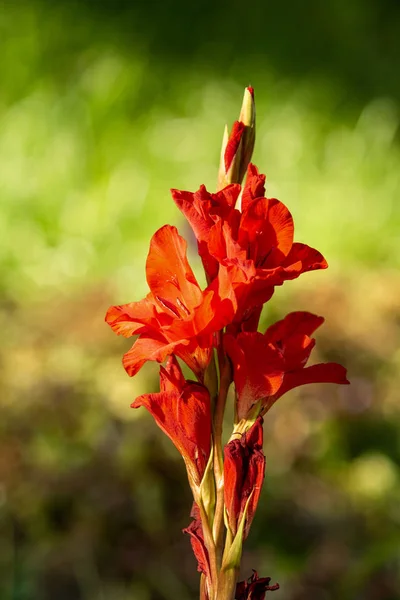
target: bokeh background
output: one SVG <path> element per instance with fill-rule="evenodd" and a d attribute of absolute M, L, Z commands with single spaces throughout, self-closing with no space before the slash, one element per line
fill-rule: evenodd
<path fill-rule="evenodd" d="M 343 361 L 353 385 L 341 390 L 334 386 L 312 386 L 290 393 L 271 410 L 265 423 L 268 474 L 262 500 L 244 555 L 243 578 L 254 568 L 282 584 L 276 600 L 398 600 L 400 596 L 400 143 L 400 3 L 396 0 L 207 2 L 159 1 L 0 0 L 0 325 L 1 416 L 0 421 L 0 599 L 12 600 L 189 600 L 197 597 L 198 575 L 188 539 L 179 531 L 189 523 L 190 499 L 181 458 L 144 411 L 128 408 L 137 395 L 157 388 L 157 367 L 149 364 L 133 381 L 124 372 L 119 359 L 130 343 L 113 335 L 102 321 L 108 305 L 140 299 L 146 291 L 144 265 L 151 233 L 167 222 L 189 232 L 168 194 L 171 187 L 194 190 L 202 183 L 214 189 L 223 126 L 237 118 L 245 85 L 255 86 L 258 115 L 258 136 L 254 160 L 268 176 L 268 196 L 278 196 L 294 214 L 298 239 L 319 248 L 331 263 L 328 271 L 307 274 L 277 290 L 263 317 L 266 324 L 292 310 L 311 310 L 327 318 L 318 335 L 317 359 Z"/>

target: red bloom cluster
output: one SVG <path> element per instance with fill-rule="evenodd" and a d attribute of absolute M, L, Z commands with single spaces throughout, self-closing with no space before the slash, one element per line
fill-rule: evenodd
<path fill-rule="evenodd" d="M 194 498 L 193 521 L 187 528 L 202 576 L 201 599 L 206 600 L 233 600 L 262 600 L 267 590 L 278 589 L 256 573 L 246 582 L 236 583 L 243 540 L 247 537 L 259 499 L 265 472 L 262 418 L 278 398 L 294 387 L 315 382 L 348 383 L 345 369 L 335 362 L 306 366 L 315 342 L 311 336 L 324 319 L 306 312 L 293 312 L 261 333 L 257 329 L 262 306 L 273 296 L 275 287 L 308 271 L 327 268 L 327 263 L 318 251 L 294 240 L 293 218 L 285 205 L 276 199 L 265 197 L 265 178 L 250 161 L 255 139 L 254 92 L 248 87 L 239 120 L 225 137 L 219 176 L 219 190 L 212 194 L 203 186 L 196 192 L 172 190 L 172 197 L 193 229 L 207 279 L 207 289 L 201 289 L 187 259 L 187 245 L 174 226 L 165 225 L 153 235 L 146 264 L 146 276 L 150 292 L 143 300 L 109 308 L 105 319 L 117 334 L 136 339 L 131 349 L 124 355 L 123 363 L 129 375 L 134 376 L 146 361 L 167 362 L 160 369 L 160 393 L 142 395 L 133 402 L 132 407 L 145 406 L 162 430 L 169 436 L 184 459 Z M 223 449 L 221 439 L 222 425 L 228 389 L 233 380 L 235 387 L 235 418 L 230 440 Z M 177 358 L 185 362 L 198 380 L 185 380 Z M 247 176 L 243 188 L 240 183 L 246 172 Z"/>
<path fill-rule="evenodd" d="M 219 283 L 218 289 L 225 293 L 231 303 L 229 307 L 233 312 L 228 320 L 232 323 L 253 329 L 257 329 L 257 318 L 246 324 L 250 316 L 259 315 L 263 304 L 271 298 L 275 286 L 280 285 L 286 280 L 295 278 L 307 271 L 326 268 L 327 264 L 322 255 L 317 251 L 304 244 L 294 242 L 294 226 L 293 219 L 286 206 L 276 199 L 265 199 L 265 175 L 260 175 L 255 165 L 249 164 L 246 181 L 241 200 L 241 210 L 236 208 L 241 190 L 241 185 L 230 185 L 216 194 L 208 193 L 204 185 L 195 193 L 172 190 L 173 199 L 190 223 L 198 241 L 198 247 L 209 282 L 218 277 Z"/>

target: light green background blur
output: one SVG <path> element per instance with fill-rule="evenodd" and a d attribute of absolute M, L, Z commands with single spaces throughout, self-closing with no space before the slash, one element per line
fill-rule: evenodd
<path fill-rule="evenodd" d="M 267 194 L 286 203 L 295 218 L 296 239 L 318 248 L 328 258 L 329 271 L 308 274 L 278 290 L 264 315 L 267 323 L 291 310 L 310 310 L 327 317 L 318 339 L 318 360 L 339 360 L 348 367 L 352 385 L 345 391 L 323 385 L 293 393 L 273 408 L 266 421 L 267 482 L 244 557 L 243 578 L 254 568 L 282 583 L 277 600 L 400 600 L 400 540 L 400 274 L 400 82 L 399 75 L 400 6 L 397 1 L 280 2 L 186 4 L 170 0 L 163 2 L 0 1 L 0 318 L 2 337 L 0 348 L 1 400 L 0 445 L 0 598 L 6 600 L 188 600 L 197 596 L 197 573 L 189 542 L 179 531 L 189 523 L 190 498 L 180 457 L 143 411 L 128 408 L 135 396 L 156 388 L 157 367 L 149 364 L 133 381 L 124 373 L 119 359 L 129 345 L 112 335 L 103 322 L 107 306 L 140 299 L 146 292 L 144 264 L 151 234 L 165 223 L 175 224 L 184 236 L 190 232 L 168 194 L 171 187 L 195 191 L 202 183 L 214 190 L 223 128 L 237 118 L 245 85 L 254 85 L 257 105 L 257 141 L 253 160 L 267 176 Z M 192 247 L 193 265 L 200 267 Z"/>

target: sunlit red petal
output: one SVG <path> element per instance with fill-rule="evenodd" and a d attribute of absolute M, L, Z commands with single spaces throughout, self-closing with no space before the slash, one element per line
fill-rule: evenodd
<path fill-rule="evenodd" d="M 212 223 L 212 221 L 209 215 L 204 215 L 201 199 L 196 201 L 196 195 L 191 192 L 172 189 L 171 192 L 173 199 L 190 224 L 197 239 L 199 241 L 203 240 L 207 238 L 207 234 Z M 207 200 L 207 206 L 210 204 Z M 209 196 L 208 192 L 205 193 Z"/>
<path fill-rule="evenodd" d="M 292 216 L 284 204 L 275 199 L 270 199 L 260 198 L 250 203 L 244 212 L 243 212 L 239 234 L 239 242 L 242 247 L 248 246 L 251 257 L 255 260 L 258 266 L 264 268 L 272 268 L 279 265 L 288 254 L 292 246 L 293 242 L 294 226 Z"/>
<path fill-rule="evenodd" d="M 275 398 L 279 398 L 288 391 L 294 388 L 311 383 L 325 383 L 348 384 L 346 369 L 342 365 L 335 363 L 321 363 L 291 372 L 285 374 L 284 381 Z"/>
<path fill-rule="evenodd" d="M 295 277 L 301 272 L 301 273 L 314 270 L 327 268 L 328 264 L 320 252 L 304 244 L 298 243 L 294 243 L 291 250 L 282 265 L 289 274 L 292 270 Z M 301 265 L 299 269 L 299 265 Z"/>
<path fill-rule="evenodd" d="M 270 346 L 264 336 L 257 332 L 244 332 L 235 337 L 229 334 L 224 336 L 224 347 L 232 362 L 234 370 L 234 380 L 238 396 L 237 409 L 239 420 L 246 417 L 251 408 L 258 400 L 275 394 L 283 382 L 283 361 L 279 352 Z"/>
<path fill-rule="evenodd" d="M 151 240 L 149 253 L 146 264 L 146 274 L 148 284 L 157 303 L 176 318 L 187 319 L 193 312 L 194 308 L 202 302 L 202 293 L 186 257 L 187 243 L 178 233 L 175 227 L 167 225 L 157 231 Z"/>
<path fill-rule="evenodd" d="M 239 121 L 235 121 L 230 135 L 228 141 L 225 151 L 224 158 L 225 169 L 227 173 L 230 167 L 239 147 L 239 145 L 245 129 L 245 124 Z"/>
<path fill-rule="evenodd" d="M 294 312 L 289 314 L 283 319 L 268 328 L 265 334 L 267 340 L 281 350 L 285 360 L 285 371 L 292 371 L 305 366 L 315 344 L 315 340 L 309 336 L 324 322 L 324 318 L 307 312 Z"/>
<path fill-rule="evenodd" d="M 202 385 L 192 382 L 186 382 L 182 387 L 179 383 L 174 390 L 174 384 L 165 368 L 161 367 L 162 373 L 161 377 L 169 379 L 168 391 L 152 394 L 142 395 L 135 400 L 131 407 L 137 408 L 142 405 L 151 413 L 159 427 L 168 435 L 184 459 L 197 485 L 200 483 L 210 453 L 211 431 L 210 400 L 208 390 Z"/>
<path fill-rule="evenodd" d="M 160 314 L 150 296 L 149 296 L 138 302 L 134 302 L 118 306 L 112 306 L 108 309 L 105 320 L 117 334 L 126 337 L 130 337 L 145 331 L 149 328 L 159 329 L 160 325 L 159 318 Z"/>
<path fill-rule="evenodd" d="M 251 162 L 248 167 L 246 181 L 244 186 L 241 204 L 241 209 L 243 213 L 246 210 L 250 203 L 257 198 L 265 197 L 265 175 L 259 173 L 258 168 L 254 165 Z"/>
<path fill-rule="evenodd" d="M 183 375 L 182 371 L 176 358 L 174 355 L 168 357 L 165 367 L 160 368 L 160 392 L 181 391 L 186 384 L 186 381 Z"/>
<path fill-rule="evenodd" d="M 281 342 L 285 343 L 290 340 L 293 336 L 301 336 L 305 335 L 310 336 L 323 324 L 324 318 L 305 311 L 297 311 L 288 314 L 285 318 L 275 323 L 268 328 L 265 333 L 266 338 L 272 343 Z"/>
<path fill-rule="evenodd" d="M 172 196 L 176 204 L 188 220 L 194 232 L 198 242 L 207 241 L 210 228 L 218 217 L 223 219 L 227 219 L 234 208 L 241 188 L 239 184 L 230 184 L 223 189 L 216 193 L 209 193 L 203 184 L 195 193 L 173 189 L 171 190 Z"/>
<path fill-rule="evenodd" d="M 123 365 L 129 376 L 134 376 L 147 361 L 156 361 L 160 363 L 164 361 L 168 355 L 172 354 L 177 346 L 177 342 L 168 342 L 164 339 L 160 337 L 149 337 L 142 334 L 135 342 L 132 347 L 123 357 Z"/>

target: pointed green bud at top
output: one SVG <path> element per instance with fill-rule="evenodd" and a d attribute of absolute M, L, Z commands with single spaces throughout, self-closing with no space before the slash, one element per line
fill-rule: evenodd
<path fill-rule="evenodd" d="M 239 178 L 240 183 L 243 179 L 244 175 L 245 175 L 253 153 L 255 142 L 255 127 L 256 115 L 254 97 L 254 88 L 248 86 L 245 91 L 239 120 L 245 125 L 242 141 L 242 154 L 240 163 Z"/>
<path fill-rule="evenodd" d="M 254 91 L 250 86 L 245 89 L 244 97 L 240 113 L 239 120 L 234 123 L 230 136 L 226 127 L 222 147 L 220 165 L 218 177 L 218 190 L 232 183 L 241 183 L 245 174 L 253 152 L 255 140 L 255 114 Z"/>

